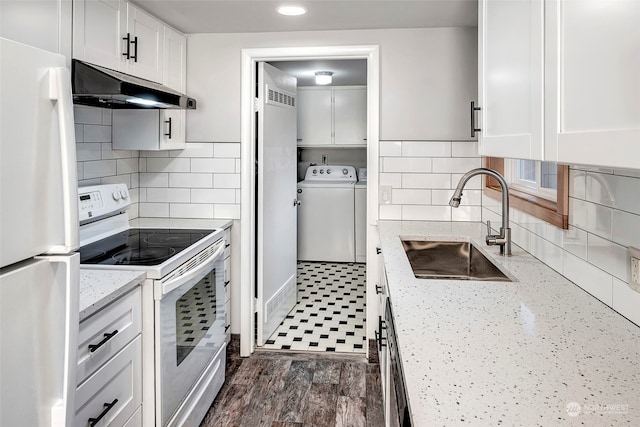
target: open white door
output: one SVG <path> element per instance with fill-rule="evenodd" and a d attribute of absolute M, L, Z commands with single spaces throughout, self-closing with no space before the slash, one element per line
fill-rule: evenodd
<path fill-rule="evenodd" d="M 258 62 L 258 127 L 257 156 L 258 160 L 257 193 L 258 198 L 257 211 L 257 345 L 262 346 L 296 303 L 297 223 L 297 151 L 296 78 L 285 74 L 269 64 Z"/>

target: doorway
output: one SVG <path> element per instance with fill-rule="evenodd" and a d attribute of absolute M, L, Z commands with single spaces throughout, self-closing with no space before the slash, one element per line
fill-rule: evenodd
<path fill-rule="evenodd" d="M 314 59 L 336 60 L 341 59 L 363 59 L 367 61 L 367 140 L 366 156 L 369 167 L 369 188 L 377 188 L 377 177 L 379 105 L 379 46 L 347 46 L 341 47 L 285 48 L 253 49 L 245 49 L 242 53 L 242 158 L 241 250 L 241 356 L 249 356 L 255 349 L 254 331 L 256 326 L 256 314 L 261 315 L 260 304 L 264 303 L 255 298 L 257 280 L 256 263 L 258 255 L 256 240 L 257 230 L 256 206 L 257 194 L 256 166 L 254 161 L 258 149 L 256 141 L 255 87 L 257 63 L 262 62 L 289 61 L 302 61 Z M 366 318 L 375 318 L 375 282 L 377 267 L 377 259 L 375 255 L 375 225 L 377 221 L 377 192 L 369 189 L 367 193 L 367 235 L 369 243 L 366 253 L 367 287 L 366 298 Z M 371 337 L 373 332 L 372 322 L 367 322 L 366 337 Z M 364 344 L 365 352 L 368 346 Z"/>

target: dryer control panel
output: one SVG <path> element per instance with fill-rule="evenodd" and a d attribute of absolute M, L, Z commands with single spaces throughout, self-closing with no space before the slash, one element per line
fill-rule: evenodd
<path fill-rule="evenodd" d="M 330 165 L 322 165 L 312 166 L 314 165 L 308 167 L 305 177 L 305 181 L 357 181 L 356 172 L 354 166 Z"/>

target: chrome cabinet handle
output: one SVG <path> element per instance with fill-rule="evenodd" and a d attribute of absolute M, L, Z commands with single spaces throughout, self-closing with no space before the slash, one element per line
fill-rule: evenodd
<path fill-rule="evenodd" d="M 482 107 L 476 107 L 474 101 L 471 101 L 470 105 L 471 105 L 470 113 L 471 119 L 471 130 L 470 135 L 471 137 L 475 137 L 475 133 L 481 131 L 481 129 L 480 128 L 476 128 L 475 115 L 475 111 L 480 111 Z"/>

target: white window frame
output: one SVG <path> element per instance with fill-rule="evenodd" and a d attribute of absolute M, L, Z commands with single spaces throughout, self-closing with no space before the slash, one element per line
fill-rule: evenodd
<path fill-rule="evenodd" d="M 541 180 L 542 174 L 541 165 L 542 161 L 535 161 L 536 167 L 535 176 L 537 181 L 533 182 L 521 179 L 516 175 L 517 169 L 516 162 L 520 159 L 505 159 L 504 165 L 505 169 L 505 177 L 510 187 L 520 191 L 540 197 L 554 202 L 557 201 L 557 190 L 545 188 L 541 186 Z"/>

